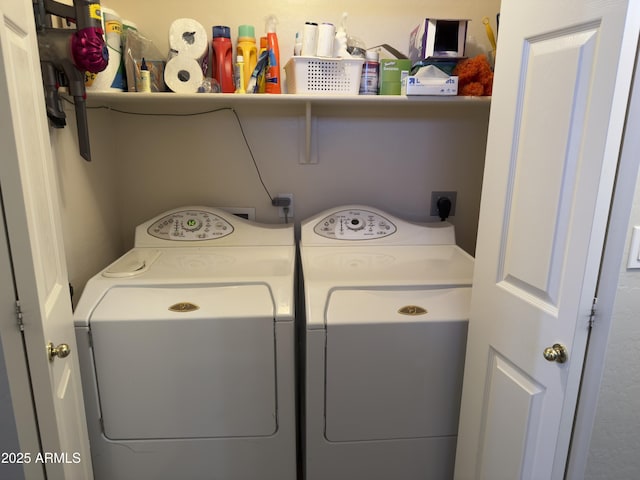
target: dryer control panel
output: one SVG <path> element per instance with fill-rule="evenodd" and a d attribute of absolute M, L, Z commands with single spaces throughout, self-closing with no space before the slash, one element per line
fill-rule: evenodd
<path fill-rule="evenodd" d="M 344 240 L 363 240 L 383 238 L 393 234 L 398 230 L 395 224 L 381 215 L 370 211 L 358 209 L 349 209 L 336 212 L 324 218 L 314 226 L 314 232 L 323 237 Z"/>
<path fill-rule="evenodd" d="M 215 239 L 224 237 L 231 234 L 234 230 L 233 226 L 223 218 L 211 212 L 196 210 L 182 210 L 167 215 L 161 218 L 148 227 L 147 231 L 149 235 L 160 239 L 178 241 L 198 241 Z"/>

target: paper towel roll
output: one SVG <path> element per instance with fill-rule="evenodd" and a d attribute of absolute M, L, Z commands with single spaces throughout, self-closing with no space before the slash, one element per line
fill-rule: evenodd
<path fill-rule="evenodd" d="M 301 55 L 306 56 L 314 56 L 316 55 L 318 39 L 318 27 L 317 23 L 311 22 L 306 22 L 303 29 L 302 38 L 302 44 Z"/>
<path fill-rule="evenodd" d="M 204 78 L 200 63 L 195 59 L 183 54 L 178 54 L 169 60 L 165 66 L 164 75 L 165 84 L 174 92 L 179 93 L 196 93 L 202 84 Z"/>
<path fill-rule="evenodd" d="M 116 12 L 106 7 L 101 8 L 102 18 L 102 27 L 104 32 L 105 42 L 109 55 L 109 60 L 106 69 L 96 75 L 85 71 L 85 87 L 91 91 L 108 91 L 112 90 L 121 91 L 125 90 L 124 79 L 124 72 L 121 67 L 122 47 L 121 35 L 123 27 L 121 18 Z"/>
<path fill-rule="evenodd" d="M 336 32 L 334 24 L 328 23 L 321 23 L 318 28 L 318 38 L 317 51 L 316 55 L 320 57 L 332 57 L 334 50 L 334 41 Z"/>
<path fill-rule="evenodd" d="M 170 49 L 182 54 L 200 61 L 207 55 L 209 42 L 208 41 L 207 34 L 204 28 L 200 23 L 193 19 L 187 18 L 181 18 L 175 20 L 171 25 L 169 31 L 169 41 Z"/>

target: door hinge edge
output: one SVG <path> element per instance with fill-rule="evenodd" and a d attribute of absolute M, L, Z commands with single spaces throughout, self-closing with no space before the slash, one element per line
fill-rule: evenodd
<path fill-rule="evenodd" d="M 592 328 L 594 327 L 595 319 L 595 317 L 597 313 L 597 304 L 598 298 L 594 296 L 593 300 L 589 319 L 589 327 Z"/>
<path fill-rule="evenodd" d="M 17 323 L 20 330 L 22 332 L 24 331 L 24 327 L 23 314 L 21 307 L 21 304 L 19 300 L 16 300 L 15 303 L 16 307 L 15 308 Z"/>

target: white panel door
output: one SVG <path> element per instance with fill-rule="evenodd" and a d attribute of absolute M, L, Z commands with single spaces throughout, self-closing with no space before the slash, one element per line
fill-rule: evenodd
<path fill-rule="evenodd" d="M 38 452 L 31 452 L 31 461 L 44 464 L 48 479 L 92 479 L 88 443 L 65 260 L 60 227 L 57 185 L 45 110 L 32 3 L 27 0 L 0 0 L 0 143 L 2 150 L 0 177 L 9 243 L 17 288 L 24 318 L 24 336 L 33 388 L 36 412 L 44 457 L 38 457 Z M 50 361 L 47 351 L 49 341 L 55 345 L 68 344 L 72 355 Z"/>
<path fill-rule="evenodd" d="M 456 464 L 457 479 L 550 479 L 563 477 L 576 402 L 621 136 L 640 19 L 639 2 L 575 0 L 503 0 L 498 51 L 480 217 Z M 545 359 L 542 352 L 557 343 L 568 349 L 568 359 L 564 364 Z"/>

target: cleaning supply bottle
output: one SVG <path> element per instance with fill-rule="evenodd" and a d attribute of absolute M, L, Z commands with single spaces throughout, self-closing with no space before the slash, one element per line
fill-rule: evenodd
<path fill-rule="evenodd" d="M 243 94 L 246 93 L 244 77 L 244 59 L 242 55 L 237 56 L 235 73 L 236 87 L 235 93 L 239 93 Z"/>
<path fill-rule="evenodd" d="M 379 52 L 372 50 L 366 50 L 366 60 L 362 67 L 361 80 L 359 90 L 360 95 L 378 95 L 379 63 Z"/>
<path fill-rule="evenodd" d="M 276 16 L 272 15 L 267 18 L 267 43 L 268 59 L 265 83 L 265 92 L 269 94 L 281 94 L 281 85 L 280 64 L 278 40 L 276 33 L 276 27 L 277 21 Z"/>
<path fill-rule="evenodd" d="M 255 30 L 253 25 L 240 25 L 238 28 L 238 32 L 237 55 L 243 57 L 244 64 L 243 69 L 243 85 L 246 86 L 257 63 L 258 56 L 255 35 Z"/>
<path fill-rule="evenodd" d="M 232 47 L 230 36 L 230 28 L 227 26 L 213 26 L 212 55 L 212 75 L 219 84 L 222 93 L 233 93 L 235 89 L 233 74 Z"/>
<path fill-rule="evenodd" d="M 261 72 L 258 77 L 258 93 L 265 93 L 266 89 L 265 83 L 266 71 L 266 66 Z M 267 38 L 267 36 L 260 37 L 260 43 L 259 58 L 262 58 L 263 52 L 265 55 L 265 60 L 267 60 Z"/>

